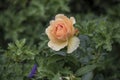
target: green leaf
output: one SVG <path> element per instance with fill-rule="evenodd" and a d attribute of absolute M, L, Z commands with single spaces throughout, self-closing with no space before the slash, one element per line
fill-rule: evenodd
<path fill-rule="evenodd" d="M 81 80 L 81 78 L 77 78 L 74 80 Z"/>
<path fill-rule="evenodd" d="M 77 75 L 75 76 L 81 76 L 89 72 L 94 70 L 97 66 L 98 65 L 92 64 L 94 65 L 89 65 L 82 67 L 81 68 L 77 70 L 75 74 Z"/>
<path fill-rule="evenodd" d="M 61 78 L 59 73 L 57 74 L 56 74 L 52 80 L 62 80 L 59 78 Z"/>
<path fill-rule="evenodd" d="M 42 51 L 44 47 L 45 45 L 46 47 L 46 45 L 48 41 L 49 40 L 46 40 L 42 42 L 42 40 L 40 44 L 39 42 L 39 50 Z"/>
<path fill-rule="evenodd" d="M 48 58 L 48 64 L 55 63 L 55 62 L 63 59 L 63 56 L 55 55 Z"/>
<path fill-rule="evenodd" d="M 77 66 L 78 65 L 78 61 L 76 57 L 72 55 L 68 55 L 66 58 L 67 61 L 74 64 L 74 66 Z"/>
<path fill-rule="evenodd" d="M 88 73 L 82 76 L 82 80 L 92 80 L 93 76 L 93 72 L 88 72 Z"/>
<path fill-rule="evenodd" d="M 20 40 L 16 40 L 15 43 L 18 48 L 22 48 L 25 44 L 26 43 L 26 39 L 21 39 L 23 40 L 18 41 Z"/>
<path fill-rule="evenodd" d="M 105 79 L 103 74 L 97 74 L 96 76 L 95 74 L 94 80 L 107 80 Z"/>

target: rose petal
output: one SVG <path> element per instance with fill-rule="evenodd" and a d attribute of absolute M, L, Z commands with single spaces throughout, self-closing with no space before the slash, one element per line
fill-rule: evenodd
<path fill-rule="evenodd" d="M 74 36 L 75 37 L 70 38 L 68 45 L 67 53 L 71 53 L 76 49 L 79 47 L 80 42 L 79 38 L 78 38 Z"/>
<path fill-rule="evenodd" d="M 58 14 L 54 17 L 57 18 L 65 17 L 64 16 L 64 14 Z"/>
<path fill-rule="evenodd" d="M 71 19 L 66 16 L 63 14 L 59 14 L 55 16 L 55 20 L 56 22 L 54 23 L 57 23 L 57 21 L 61 22 L 65 22 L 64 23 L 67 29 L 69 34 L 71 35 L 69 36 L 73 36 L 74 34 L 74 28 L 73 23 L 76 23 L 75 22 L 75 21 L 74 17 L 71 17 Z M 62 21 L 60 21 L 60 20 L 61 20 Z M 74 21 L 74 22 L 73 22 L 73 21 Z"/>
<path fill-rule="evenodd" d="M 63 48 L 68 44 L 68 41 L 62 42 L 55 42 L 49 41 L 48 44 L 49 47 L 56 51 L 58 51 Z"/>
<path fill-rule="evenodd" d="M 51 19 L 50 24 L 54 23 L 54 20 L 52 20 Z"/>
<path fill-rule="evenodd" d="M 70 19 L 74 25 L 76 22 L 76 21 L 74 17 L 70 17 Z"/>
<path fill-rule="evenodd" d="M 53 41 L 57 41 L 57 40 L 51 33 L 51 32 L 53 28 L 52 26 L 49 26 L 46 30 L 45 32 L 48 36 L 49 39 Z"/>

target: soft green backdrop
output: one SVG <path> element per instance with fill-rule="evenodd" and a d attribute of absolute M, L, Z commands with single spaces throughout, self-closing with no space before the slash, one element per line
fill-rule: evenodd
<path fill-rule="evenodd" d="M 120 46 L 120 0 L 0 0 L 0 80 L 60 80 L 60 78 L 64 80 L 120 80 L 120 50 L 119 52 Z M 52 50 L 47 46 L 48 39 L 44 31 L 48 26 L 50 20 L 54 19 L 54 16 L 59 13 L 62 13 L 69 17 L 73 15 L 76 19 L 75 27 L 81 32 L 78 36 L 80 39 L 80 45 L 78 49 L 71 54 L 66 54 L 66 49 L 56 52 Z M 27 78 L 34 64 L 37 64 L 37 72 L 33 78 Z"/>

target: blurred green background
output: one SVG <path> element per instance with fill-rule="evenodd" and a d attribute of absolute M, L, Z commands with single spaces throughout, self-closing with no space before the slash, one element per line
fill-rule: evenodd
<path fill-rule="evenodd" d="M 0 80 L 59 80 L 58 77 L 63 76 L 73 75 L 77 78 L 74 78 L 70 76 L 70 80 L 120 80 L 120 24 L 120 0 L 0 0 Z M 80 33 L 79 37 L 81 41 L 80 48 L 72 54 L 65 57 L 62 56 L 65 55 L 64 51 L 59 53 L 57 53 L 49 49 L 47 46 L 48 39 L 44 32 L 47 27 L 48 27 L 49 23 L 50 20 L 54 19 L 54 16 L 60 13 L 64 14 L 67 16 L 73 16 L 76 18 L 76 22 L 75 27 L 77 27 L 80 31 Z M 101 65 L 96 68 L 92 72 L 87 75 L 77 75 L 77 71 L 80 67 L 89 65 L 90 64 L 94 64 Z M 30 79 L 27 77 L 32 67 L 36 62 L 38 65 L 38 71 L 35 77 L 34 77 Z M 60 65 L 56 71 L 55 70 L 51 68 L 58 67 L 54 65 Z M 47 61 L 49 65 L 45 65 L 46 61 Z M 91 76 L 92 74 L 92 78 L 90 78 Z M 66 80 L 68 79 L 64 79 L 62 80 Z M 64 60 L 66 61 L 61 61 Z"/>

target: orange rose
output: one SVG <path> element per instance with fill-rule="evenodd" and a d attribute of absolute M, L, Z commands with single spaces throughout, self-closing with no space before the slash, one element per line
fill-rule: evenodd
<path fill-rule="evenodd" d="M 73 36 L 76 34 L 76 30 L 73 25 L 74 23 L 75 25 L 75 21 L 74 17 L 70 17 L 70 19 L 62 14 L 59 14 L 55 16 L 55 20 L 50 21 L 50 24 L 46 30 L 46 34 L 49 36 L 47 37 L 51 40 L 48 42 L 48 46 L 53 49 L 53 50 L 58 51 L 66 46 L 68 47 L 67 49 L 67 53 L 71 53 L 79 46 L 80 42 L 80 41 L 77 37 Z"/>

